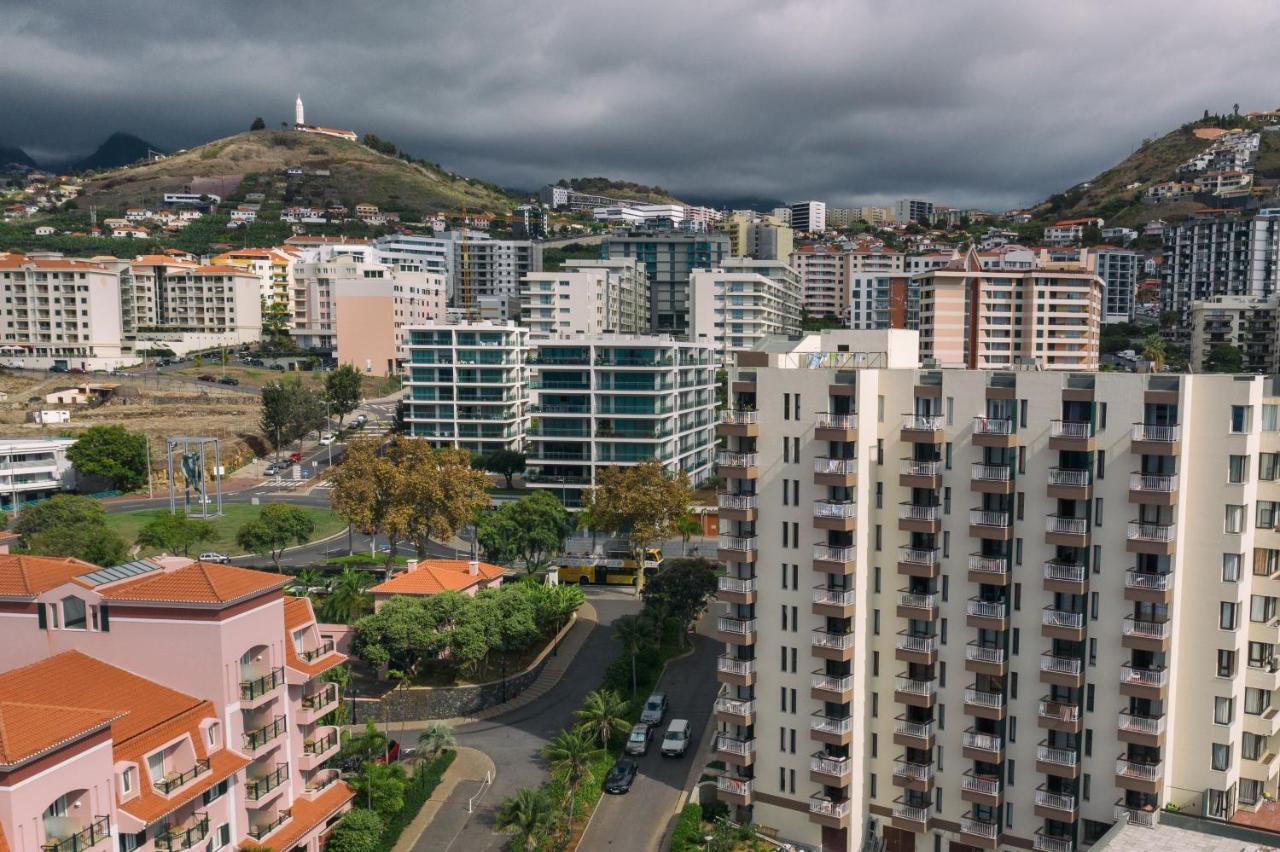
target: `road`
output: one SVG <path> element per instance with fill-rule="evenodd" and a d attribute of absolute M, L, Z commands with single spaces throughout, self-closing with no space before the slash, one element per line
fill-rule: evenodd
<path fill-rule="evenodd" d="M 662 727 L 673 718 L 690 720 L 693 737 L 685 757 L 678 759 L 662 757 L 659 752 L 662 731 L 657 731 L 648 754 L 638 758 L 640 771 L 629 793 L 622 795 L 604 795 L 578 848 L 585 850 L 615 849 L 640 852 L 657 851 L 675 811 L 681 792 L 688 787 L 691 772 L 698 772 L 697 757 L 719 687 L 715 673 L 715 657 L 719 646 L 709 635 L 694 636 L 695 650 L 692 655 L 670 664 L 657 688 L 667 694 L 670 710 Z M 709 629 L 713 617 L 703 617 L 700 631 Z"/>

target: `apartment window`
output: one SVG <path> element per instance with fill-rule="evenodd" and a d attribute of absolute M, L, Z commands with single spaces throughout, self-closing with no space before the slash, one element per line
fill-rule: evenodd
<path fill-rule="evenodd" d="M 799 545 L 799 541 L 798 522 L 792 522 L 791 527 L 792 549 L 798 549 Z"/>
<path fill-rule="evenodd" d="M 790 455 L 790 443 L 788 439 L 784 435 L 783 439 L 784 459 L 784 463 L 790 463 L 791 460 Z"/>
<path fill-rule="evenodd" d="M 790 650 L 790 667 L 792 674 L 798 671 L 797 653 L 798 649 L 793 646 Z"/>
<path fill-rule="evenodd" d="M 1266 737 L 1246 732 L 1243 734 L 1242 743 L 1242 759 L 1249 760 L 1259 760 L 1263 756 L 1266 745 Z"/>
<path fill-rule="evenodd" d="M 1250 621 L 1256 623 L 1268 623 L 1275 619 L 1277 608 L 1277 599 L 1273 597 L 1260 595 L 1250 595 Z"/>
<path fill-rule="evenodd" d="M 884 465 L 884 444 L 883 439 L 877 439 L 876 450 L 877 465 Z"/>
<path fill-rule="evenodd" d="M 868 783 L 869 794 L 871 798 L 875 798 L 877 796 L 876 787 L 876 775 L 873 773 L 869 775 L 869 785 Z"/>
<path fill-rule="evenodd" d="M 1280 570 L 1280 551 L 1269 548 L 1255 548 L 1252 573 L 1259 576 L 1271 576 Z"/>
<path fill-rule="evenodd" d="M 1265 668 L 1275 660 L 1274 651 L 1274 646 L 1269 643 L 1256 642 L 1250 641 L 1247 647 L 1247 665 L 1252 668 Z"/>
<path fill-rule="evenodd" d="M 1108 405 L 1105 401 L 1099 404 L 1099 430 L 1104 430 L 1107 425 L 1107 417 Z"/>
<path fill-rule="evenodd" d="M 1220 725 L 1229 725 L 1233 723 L 1234 719 L 1234 700 L 1229 697 L 1214 697 L 1214 723 Z"/>
<path fill-rule="evenodd" d="M 875 758 L 878 757 L 878 736 L 873 732 L 870 736 L 870 745 L 871 757 Z"/>
<path fill-rule="evenodd" d="M 1259 479 L 1262 481 L 1273 481 L 1277 479 L 1277 460 L 1280 459 L 1280 454 L 1272 453 L 1259 453 Z"/>
<path fill-rule="evenodd" d="M 120 789 L 122 797 L 128 796 L 133 792 L 135 784 L 136 767 L 126 767 L 120 777 Z"/>
<path fill-rule="evenodd" d="M 1227 630 L 1236 630 L 1238 626 L 1238 604 L 1235 602 L 1224 601 L 1220 603 L 1220 629 Z"/>
<path fill-rule="evenodd" d="M 1234 677 L 1236 666 L 1235 652 L 1230 650 L 1219 649 L 1217 653 L 1217 676 L 1222 677 Z"/>
<path fill-rule="evenodd" d="M 780 606 L 781 612 L 781 626 L 783 631 L 787 631 L 789 629 L 788 620 L 788 608 L 785 604 Z M 784 662 L 784 671 L 785 669 L 785 660 Z M 785 655 L 785 648 L 784 653 Z"/>
<path fill-rule="evenodd" d="M 1261 781 L 1253 780 L 1241 778 L 1239 784 L 1239 800 L 1241 804 L 1250 805 L 1256 805 L 1262 800 L 1265 784 Z"/>
<path fill-rule="evenodd" d="M 1215 771 L 1227 771 L 1231 765 L 1231 748 L 1230 744 L 1225 744 L 1213 743 L 1211 749 L 1211 768 Z"/>
<path fill-rule="evenodd" d="M 885 415 L 885 399 L 884 395 L 878 395 L 877 400 L 877 421 L 883 424 Z"/>
<path fill-rule="evenodd" d="M 784 420 L 790 420 L 791 404 L 791 394 L 787 393 L 783 393 L 784 409 Z M 785 445 L 785 438 L 784 443 Z"/>
<path fill-rule="evenodd" d="M 1245 692 L 1244 706 L 1243 710 L 1246 715 L 1258 716 L 1263 714 L 1270 707 L 1271 695 L 1270 690 L 1246 687 Z"/>
<path fill-rule="evenodd" d="M 1260 529 L 1274 529 L 1276 520 L 1276 509 L 1278 504 L 1274 501 L 1264 501 L 1260 500 L 1257 505 L 1256 520 L 1256 526 Z"/>
<path fill-rule="evenodd" d="M 789 546 L 789 526 L 788 522 L 782 521 L 782 546 L 785 548 Z"/>
<path fill-rule="evenodd" d="M 881 590 L 881 570 L 880 566 L 873 566 L 873 588 L 875 593 L 879 594 Z"/>
<path fill-rule="evenodd" d="M 1223 582 L 1239 582 L 1241 570 L 1242 555 L 1235 553 L 1224 553 L 1222 557 L 1222 578 Z"/>
<path fill-rule="evenodd" d="M 1243 455 L 1229 455 L 1228 460 L 1228 482 L 1235 484 L 1239 484 L 1243 483 L 1247 480 L 1248 462 L 1248 457 Z"/>
<path fill-rule="evenodd" d="M 880 635 L 880 611 L 877 609 L 873 609 L 873 635 Z"/>
<path fill-rule="evenodd" d="M 786 771 L 785 767 L 779 767 L 779 792 L 786 793 Z"/>
<path fill-rule="evenodd" d="M 1102 563 L 1101 546 L 1096 544 L 1092 546 L 1092 568 L 1094 574 L 1100 574 Z"/>
<path fill-rule="evenodd" d="M 1097 478 L 1101 479 L 1105 478 L 1105 450 L 1097 450 L 1096 474 Z"/>
<path fill-rule="evenodd" d="M 882 550 L 882 525 L 876 524 L 874 528 L 874 550 L 878 552 Z"/>
<path fill-rule="evenodd" d="M 1245 433 L 1250 430 L 1251 422 L 1251 406 L 1232 405 L 1231 408 L 1229 430 L 1233 434 Z"/>
<path fill-rule="evenodd" d="M 799 497 L 799 490 L 800 480 L 792 480 L 792 503 L 797 506 L 800 506 Z"/>
<path fill-rule="evenodd" d="M 1100 497 L 1095 497 L 1095 526 L 1101 527 L 1103 525 L 1104 509 L 1104 498 Z"/>
<path fill-rule="evenodd" d="M 1245 529 L 1245 506 L 1232 504 L 1225 505 L 1225 532 L 1229 534 L 1242 534 Z"/>
<path fill-rule="evenodd" d="M 785 673 L 787 670 L 787 648 L 784 646 L 780 646 L 780 670 Z M 786 610 L 784 606 L 783 611 L 784 618 L 785 618 Z"/>
<path fill-rule="evenodd" d="M 875 503 L 876 509 L 883 509 L 883 482 L 875 482 Z"/>
<path fill-rule="evenodd" d="M 1266 432 L 1273 432 L 1280 431 L 1280 406 L 1273 404 L 1264 404 L 1262 407 L 1262 430 Z"/>
<path fill-rule="evenodd" d="M 880 673 L 879 670 L 879 662 L 880 660 L 878 651 L 872 651 L 872 673 L 873 677 L 878 677 Z"/>

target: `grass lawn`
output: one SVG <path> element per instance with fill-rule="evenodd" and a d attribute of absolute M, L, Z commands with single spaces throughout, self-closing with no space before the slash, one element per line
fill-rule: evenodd
<path fill-rule="evenodd" d="M 235 535 L 243 524 L 257 517 L 262 507 L 245 504 L 224 504 L 224 514 L 220 517 L 211 519 L 216 531 L 215 538 L 199 546 L 198 551 L 211 550 L 230 555 L 239 555 L 245 552 L 235 544 Z M 107 515 L 107 524 L 132 546 L 141 527 L 155 515 L 168 511 L 162 508 Z M 302 506 L 301 509 L 311 517 L 316 525 L 312 540 L 324 538 L 345 530 L 346 525 L 331 509 Z M 139 556 L 155 555 L 156 551 L 144 547 Z"/>

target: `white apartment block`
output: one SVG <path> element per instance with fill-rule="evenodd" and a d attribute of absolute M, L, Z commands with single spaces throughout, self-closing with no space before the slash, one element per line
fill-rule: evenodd
<path fill-rule="evenodd" d="M 934 203 L 918 199 L 901 199 L 896 201 L 893 209 L 894 215 L 894 222 L 898 224 L 908 224 L 912 222 L 918 222 L 925 219 L 932 221 L 934 214 Z"/>
<path fill-rule="evenodd" d="M 1104 283 L 1104 294 L 1102 322 L 1106 324 L 1131 322 L 1134 317 L 1138 281 L 1143 275 L 1145 256 L 1133 251 L 1103 245 L 1089 251 L 1095 261 L 1095 271 Z"/>
<path fill-rule="evenodd" d="M 818 244 L 803 245 L 790 254 L 790 263 L 800 277 L 802 286 L 804 311 L 807 316 L 837 319 L 846 316 L 848 307 L 847 266 L 850 253 L 834 247 Z"/>
<path fill-rule="evenodd" d="M 1046 243 L 1053 245 L 1070 245 L 1079 244 L 1083 239 L 1085 229 L 1091 227 L 1101 229 L 1105 223 L 1102 218 L 1092 217 L 1062 220 L 1044 229 L 1044 239 Z"/>
<path fill-rule="evenodd" d="M 1117 819 L 1148 827 L 1165 806 L 1216 820 L 1237 819 L 1278 794 L 1280 542 L 1274 532 L 1280 497 L 1280 394 L 1268 377 L 892 369 L 895 353 L 846 331 L 784 351 L 739 352 L 721 422 L 720 560 L 728 567 L 720 591 L 716 758 L 725 763 L 718 794 L 769 836 L 807 850 L 1020 849 L 1067 852 L 1093 844 Z"/>
<path fill-rule="evenodd" d="M 691 340 L 711 344 L 725 361 L 731 349 L 751 348 L 768 336 L 799 334 L 801 327 L 802 284 L 799 276 L 791 266 L 782 261 L 757 260 L 748 258 L 726 258 L 716 267 L 691 272 L 689 290 L 689 336 Z"/>
<path fill-rule="evenodd" d="M 1236 348 L 1242 354 L 1242 373 L 1280 374 L 1280 349 L 1277 345 L 1277 333 L 1280 328 L 1280 297 L 1263 298 L 1246 296 L 1216 296 L 1210 299 L 1193 302 L 1190 309 L 1190 366 L 1194 372 L 1204 371 L 1206 359 L 1215 347 L 1226 345 Z"/>
<path fill-rule="evenodd" d="M 1093 271 L 1076 265 L 1046 262 L 1033 269 L 984 268 L 975 250 L 943 267 L 920 274 L 913 279 L 919 284 L 921 357 L 942 366 L 994 369 L 1033 364 L 1044 370 L 1094 370 L 1098 365 L 1103 283 Z"/>
<path fill-rule="evenodd" d="M 717 360 L 710 344 L 677 342 L 665 336 L 603 335 L 533 342 L 535 352 L 530 360 L 536 399 L 530 409 L 531 419 L 526 450 L 529 468 L 525 476 L 530 487 L 550 489 L 568 508 L 580 508 L 582 490 L 594 486 L 599 470 L 657 459 L 669 470 L 685 472 L 696 487 L 710 476 L 714 460 Z"/>
<path fill-rule="evenodd" d="M 525 365 L 528 347 L 528 330 L 510 323 L 456 323 L 439 322 L 408 330 L 408 373 L 405 383 L 404 418 L 411 436 L 424 438 L 436 447 L 458 447 L 482 453 L 503 449 L 521 450 L 528 422 L 528 378 Z"/>
<path fill-rule="evenodd" d="M 520 295 L 521 323 L 536 336 L 591 335 L 609 332 L 635 334 L 648 332 L 650 319 L 649 289 L 647 271 L 640 261 L 633 259 L 587 260 L 566 262 L 563 271 L 527 273 L 522 279 Z"/>
<path fill-rule="evenodd" d="M 1220 295 L 1267 297 L 1280 294 L 1280 208 L 1264 208 L 1251 219 L 1235 213 L 1209 212 L 1192 215 L 1186 222 L 1166 226 L 1163 232 L 1163 263 L 1161 267 L 1163 311 L 1178 311 L 1185 321 L 1192 302 Z"/>
<path fill-rule="evenodd" d="M 82 368 L 86 370 L 122 366 L 134 360 L 125 349 L 119 262 L 111 264 L 61 258 L 28 258 L 21 255 L 0 255 L 0 280 L 4 295 L 3 336 L 0 357 L 6 365 L 38 368 L 54 366 Z"/>
<path fill-rule="evenodd" d="M 134 260 L 122 275 L 122 285 L 132 293 L 131 311 L 125 312 L 125 337 L 136 345 L 142 342 L 165 342 L 176 351 L 258 342 L 261 336 L 262 314 L 261 285 L 257 275 L 244 269 L 227 265 L 202 265 L 160 256 L 143 256 Z"/>
<path fill-rule="evenodd" d="M 820 233 L 826 230 L 826 204 L 818 201 L 805 201 L 794 203 L 790 206 L 790 226 L 796 231 L 801 232 Z"/>
<path fill-rule="evenodd" d="M 20 510 L 24 504 L 50 497 L 62 492 L 74 490 L 77 486 L 76 471 L 66 456 L 66 451 L 75 441 L 70 438 L 0 439 L 0 509 L 11 513 Z"/>

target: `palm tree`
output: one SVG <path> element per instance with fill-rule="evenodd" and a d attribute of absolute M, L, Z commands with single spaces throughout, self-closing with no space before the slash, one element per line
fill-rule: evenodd
<path fill-rule="evenodd" d="M 1143 359 L 1151 362 L 1154 370 L 1157 372 L 1161 371 L 1165 363 L 1166 353 L 1166 342 L 1158 333 L 1150 333 L 1143 339 L 1142 348 L 1140 354 Z"/>
<path fill-rule="evenodd" d="M 495 826 L 502 831 L 514 834 L 519 847 L 527 852 L 531 852 L 536 846 L 536 835 L 541 827 L 551 818 L 551 809 L 545 793 L 540 788 L 522 788 L 512 797 L 504 801 L 499 807 L 496 814 Z"/>
<path fill-rule="evenodd" d="M 603 754 L 603 749 L 598 748 L 590 732 L 579 730 L 563 730 L 543 748 L 543 755 L 553 771 L 566 777 L 570 794 L 568 812 L 571 819 L 574 812 L 576 801 L 576 793 L 583 779 L 589 772 L 591 763 Z"/>
<path fill-rule="evenodd" d="M 644 619 L 634 615 L 629 615 L 617 619 L 614 623 L 614 635 L 624 646 L 624 651 L 630 656 L 631 668 L 632 693 L 633 697 L 637 689 L 636 658 L 639 653 L 652 644 L 652 634 L 651 629 Z"/>
<path fill-rule="evenodd" d="M 421 731 L 418 737 L 418 744 L 419 748 L 433 758 L 442 751 L 456 746 L 457 742 L 451 727 L 442 722 L 432 722 Z"/>
<path fill-rule="evenodd" d="M 607 748 L 614 733 L 626 733 L 630 727 L 625 717 L 626 704 L 620 696 L 611 690 L 600 689 L 586 695 L 581 709 L 574 712 L 579 720 L 579 727 L 588 732 L 597 740 L 602 748 Z"/>
<path fill-rule="evenodd" d="M 328 580 L 325 573 L 313 568 L 302 568 L 296 574 L 294 578 L 294 587 L 302 589 L 302 594 L 305 595 L 309 589 L 319 587 L 328 587 Z"/>
<path fill-rule="evenodd" d="M 372 602 L 371 594 L 367 590 L 373 582 L 372 576 L 365 572 L 353 569 L 348 566 L 330 582 L 330 591 L 322 605 L 322 614 L 327 622 L 350 624 L 371 608 Z"/>
<path fill-rule="evenodd" d="M 702 524 L 692 512 L 687 512 L 676 519 L 674 527 L 676 532 L 682 537 L 682 556 L 688 556 L 688 545 L 692 536 L 701 534 L 703 530 Z"/>

